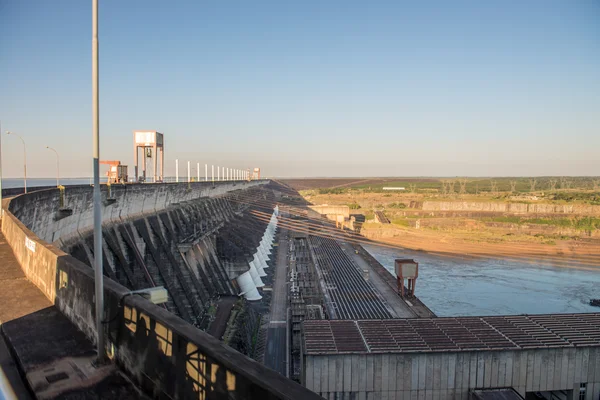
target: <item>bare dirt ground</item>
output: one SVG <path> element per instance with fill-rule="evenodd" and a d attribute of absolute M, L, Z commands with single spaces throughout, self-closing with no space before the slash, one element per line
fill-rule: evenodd
<path fill-rule="evenodd" d="M 536 235 L 532 232 L 517 232 L 499 228 L 474 228 L 469 229 L 469 225 L 483 225 L 476 220 L 470 221 L 463 217 L 464 226 L 456 228 L 443 226 L 421 229 L 401 225 L 402 221 L 397 224 L 380 225 L 368 223 L 360 233 L 372 240 L 406 248 L 460 257 L 486 257 L 532 263 L 546 262 L 557 266 L 598 270 L 600 266 L 600 240 L 591 238 L 569 238 L 559 234 L 551 235 Z M 408 205 L 411 200 L 423 200 L 424 194 L 415 194 L 403 192 L 381 193 L 364 192 L 359 190 L 352 190 L 337 194 L 321 193 L 313 189 L 358 185 L 381 183 L 374 179 L 363 183 L 361 179 L 345 182 L 321 179 L 313 180 L 298 180 L 293 184 L 297 190 L 305 190 L 301 193 L 307 201 L 313 204 L 357 204 L 361 207 L 351 212 L 366 215 L 367 220 L 373 218 L 373 209 L 384 207 L 389 218 L 407 219 L 399 215 L 412 209 L 389 208 L 401 203 Z"/>
<path fill-rule="evenodd" d="M 496 258 L 534 263 L 547 262 L 563 267 L 597 270 L 600 268 L 600 247 L 597 242 L 577 240 L 558 240 L 555 245 L 550 246 L 545 244 L 530 242 L 497 243 L 481 242 L 474 243 L 467 235 L 457 235 L 456 233 L 432 232 L 422 230 L 404 229 L 397 229 L 397 235 L 389 237 L 372 237 L 372 240 L 415 250 L 461 256 Z"/>

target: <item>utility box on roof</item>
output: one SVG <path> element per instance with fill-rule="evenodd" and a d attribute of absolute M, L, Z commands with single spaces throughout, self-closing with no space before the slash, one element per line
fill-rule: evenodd
<path fill-rule="evenodd" d="M 404 280 L 407 279 L 407 286 L 408 292 L 406 295 L 408 297 L 414 297 L 416 281 L 418 277 L 418 263 L 412 259 L 395 259 L 395 270 L 397 278 L 398 291 L 402 298 L 406 297 L 405 296 L 405 292 Z"/>
<path fill-rule="evenodd" d="M 139 182 L 148 182 L 147 171 L 147 163 L 148 159 L 153 159 L 153 169 L 152 182 L 161 182 L 164 178 L 164 137 L 163 133 L 152 131 L 134 131 L 134 151 L 135 179 Z M 142 176 L 139 175 L 139 162 L 138 155 L 139 149 L 142 149 Z M 160 168 L 159 169 L 158 165 L 160 159 Z M 159 158 L 158 154 L 160 151 L 160 158 Z"/>

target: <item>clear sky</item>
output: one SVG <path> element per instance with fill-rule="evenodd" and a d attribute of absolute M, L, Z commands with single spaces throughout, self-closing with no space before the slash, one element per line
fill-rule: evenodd
<path fill-rule="evenodd" d="M 235 167 L 259 167 L 269 176 L 307 176 L 600 175 L 600 2 L 592 0 L 402 1 L 206 1 L 100 0 L 100 50 L 101 158 L 133 164 L 132 130 L 157 130 L 165 133 L 167 175 L 174 173 L 174 159 Z M 44 147 L 49 144 L 59 150 L 64 176 L 89 176 L 91 172 L 92 138 L 91 107 L 91 0 L 0 0 L 0 117 L 3 129 L 21 133 L 27 142 L 29 176 L 53 177 L 55 156 Z M 1 134 L 4 177 L 22 176 L 22 146 L 19 139 Z"/>

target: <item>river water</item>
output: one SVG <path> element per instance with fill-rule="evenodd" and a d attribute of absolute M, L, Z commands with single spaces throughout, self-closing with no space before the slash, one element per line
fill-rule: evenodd
<path fill-rule="evenodd" d="M 555 313 L 600 312 L 600 308 L 588 305 L 590 298 L 600 298 L 600 265 L 597 272 L 555 267 L 541 263 L 537 264 L 522 263 L 492 259 L 461 258 L 449 257 L 399 248 L 393 249 L 370 245 L 362 246 L 395 276 L 393 265 L 395 258 L 412 258 L 419 263 L 419 275 L 416 285 L 416 294 L 437 316 L 462 316 Z"/>

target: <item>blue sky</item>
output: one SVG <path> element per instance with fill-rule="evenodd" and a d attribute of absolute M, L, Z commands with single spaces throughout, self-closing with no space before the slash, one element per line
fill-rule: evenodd
<path fill-rule="evenodd" d="M 373 176 L 600 175 L 600 2 L 587 0 L 369 2 L 339 1 L 260 1 L 250 2 L 204 1 L 100 0 L 101 157 L 133 165 L 132 130 L 157 130 L 165 133 L 167 175 L 174 173 L 174 159 L 240 168 L 259 166 L 267 176 Z M 63 176 L 89 176 L 91 172 L 91 0 L 1 0 L 0 5 L 0 117 L 3 129 L 21 133 L 28 145 L 28 174 L 33 177 L 54 176 L 54 154 L 45 149 L 46 144 L 60 151 Z M 22 147 L 17 138 L 2 135 L 4 177 L 20 177 L 22 172 Z"/>

